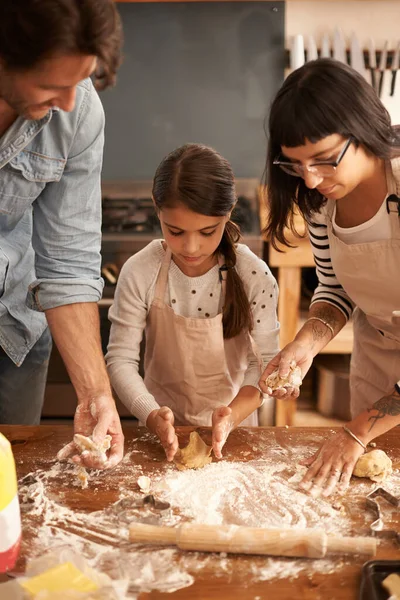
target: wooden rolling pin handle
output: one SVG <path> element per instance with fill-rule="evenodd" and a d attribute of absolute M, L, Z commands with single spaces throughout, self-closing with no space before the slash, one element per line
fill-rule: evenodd
<path fill-rule="evenodd" d="M 375 538 L 369 537 L 327 537 L 327 553 L 332 554 L 356 554 L 372 556 L 376 555 L 377 542 Z"/>
<path fill-rule="evenodd" d="M 154 526 L 141 523 L 132 523 L 129 528 L 129 537 L 131 542 L 138 543 L 164 545 L 177 545 L 178 541 L 179 528 Z"/>

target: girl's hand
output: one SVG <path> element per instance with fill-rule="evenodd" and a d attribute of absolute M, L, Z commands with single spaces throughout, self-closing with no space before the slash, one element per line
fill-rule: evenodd
<path fill-rule="evenodd" d="M 174 415 L 171 409 L 165 406 L 151 412 L 147 419 L 146 425 L 150 431 L 158 436 L 163 447 L 168 461 L 172 461 L 179 447 L 178 440 L 174 427 Z"/>
<path fill-rule="evenodd" d="M 268 395 L 283 399 L 296 398 L 299 396 L 300 390 L 298 386 L 281 388 L 277 390 L 273 391 L 266 384 L 267 377 L 277 369 L 279 369 L 279 376 L 283 378 L 287 377 L 289 373 L 291 363 L 295 362 L 298 367 L 300 367 L 303 379 L 309 369 L 312 363 L 314 357 L 310 346 L 305 345 L 295 340 L 287 345 L 269 362 L 259 381 L 259 385 L 263 392 Z"/>
<path fill-rule="evenodd" d="M 348 487 L 353 470 L 358 459 L 364 452 L 363 448 L 344 431 L 331 436 L 313 456 L 299 463 L 310 467 L 299 485 L 305 490 L 310 492 L 313 497 L 317 497 L 321 495 L 328 496 L 335 490 L 342 492 Z"/>
<path fill-rule="evenodd" d="M 228 437 L 234 426 L 232 415 L 232 409 L 227 406 L 221 406 L 213 411 L 212 420 L 212 447 L 216 458 L 222 458 L 222 449 Z"/>

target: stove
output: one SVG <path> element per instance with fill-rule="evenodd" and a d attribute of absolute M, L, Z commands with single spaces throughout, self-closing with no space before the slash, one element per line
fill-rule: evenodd
<path fill-rule="evenodd" d="M 120 269 L 124 263 L 130 256 L 143 248 L 151 241 L 162 236 L 160 225 L 156 215 L 151 197 L 152 181 L 148 180 L 141 181 L 111 182 L 102 182 L 102 211 L 103 215 L 102 234 L 102 274 L 105 281 L 104 298 L 112 298 Z M 242 241 L 250 247 L 255 254 L 262 257 L 262 243 L 259 218 L 258 189 L 259 183 L 257 179 L 237 179 L 236 184 L 238 201 L 232 214 L 232 219 L 240 226 L 242 234 Z"/>

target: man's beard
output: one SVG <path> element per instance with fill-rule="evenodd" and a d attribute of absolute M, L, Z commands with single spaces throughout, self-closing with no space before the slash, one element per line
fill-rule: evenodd
<path fill-rule="evenodd" d="M 39 111 L 48 112 L 44 106 L 41 110 L 39 107 L 32 113 L 32 107 L 23 99 L 20 96 L 14 89 L 11 81 L 7 81 L 8 77 L 2 79 L 2 73 L 0 68 L 0 98 L 19 116 L 29 120 L 35 120 L 38 118 L 34 114 L 34 112 L 41 112 Z"/>

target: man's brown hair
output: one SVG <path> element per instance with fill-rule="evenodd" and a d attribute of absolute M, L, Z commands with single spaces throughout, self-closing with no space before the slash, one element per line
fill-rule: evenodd
<path fill-rule="evenodd" d="M 86 55 L 98 56 L 98 67 L 95 77 L 97 89 L 102 89 L 114 84 L 121 55 L 122 31 L 120 19 L 113 0 L 0 0 L 0 58 L 6 69 L 22 71 L 30 70 L 44 59 L 54 56 L 79 54 Z"/>

